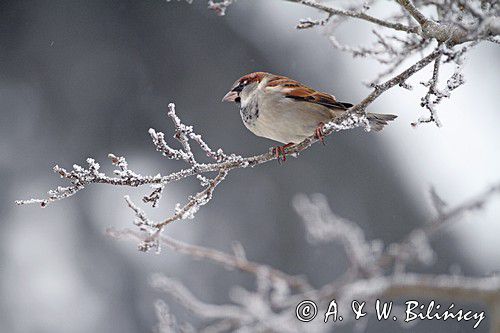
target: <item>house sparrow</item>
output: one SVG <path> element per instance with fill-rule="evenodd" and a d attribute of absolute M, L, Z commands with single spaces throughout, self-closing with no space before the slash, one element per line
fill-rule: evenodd
<path fill-rule="evenodd" d="M 274 148 L 279 161 L 280 154 L 285 158 L 285 148 L 302 141 L 313 134 L 323 142 L 322 128 L 324 124 L 343 114 L 353 105 L 349 103 L 338 102 L 333 95 L 319 92 L 289 78 L 264 72 L 256 72 L 245 75 L 236 81 L 230 91 L 223 97 L 222 101 L 239 103 L 240 107 L 240 113 L 245 126 L 256 135 L 280 142 L 286 145 Z M 396 119 L 396 115 L 368 113 L 367 117 L 372 130 L 379 131 L 390 121 Z"/>

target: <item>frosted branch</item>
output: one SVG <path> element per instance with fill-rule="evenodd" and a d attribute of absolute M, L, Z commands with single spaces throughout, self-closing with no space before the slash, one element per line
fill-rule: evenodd
<path fill-rule="evenodd" d="M 222 16 L 224 16 L 228 7 L 235 1 L 233 0 L 223 0 L 219 1 L 209 0 L 208 3 L 208 7 L 209 9 L 214 11 L 217 15 Z"/>
<path fill-rule="evenodd" d="M 227 269 L 237 269 L 255 275 L 261 274 L 265 272 L 265 277 L 276 283 L 284 282 L 292 288 L 296 288 L 300 290 L 307 290 L 311 288 L 307 281 L 301 278 L 289 275 L 265 265 L 250 261 L 246 259 L 243 248 L 239 245 L 236 245 L 236 250 L 234 254 L 229 254 L 209 248 L 189 244 L 165 235 L 163 235 L 157 238 L 161 246 L 179 253 L 188 255 L 197 259 L 208 260 L 220 265 Z M 144 242 L 145 238 L 144 234 L 130 229 L 118 230 L 111 228 L 106 231 L 108 235 L 116 239 L 130 240 Z"/>
<path fill-rule="evenodd" d="M 128 186 L 135 187 L 143 185 L 149 185 L 153 187 L 153 191 L 142 198 L 144 202 L 156 207 L 166 186 L 171 183 L 195 176 L 204 189 L 190 196 L 185 204 L 177 204 L 173 214 L 161 221 L 156 222 L 149 220 L 139 207 L 131 201 L 130 196 L 125 198 L 129 207 L 133 210 L 136 217 L 136 225 L 149 236 L 139 245 L 139 249 L 146 251 L 152 248 L 159 249 L 158 237 L 166 225 L 179 220 L 192 219 L 201 207 L 209 203 L 217 186 L 224 181 L 229 172 L 235 169 L 258 165 L 277 159 L 271 151 L 260 155 L 245 157 L 234 154 L 225 154 L 222 149 L 213 149 L 204 141 L 200 135 L 194 132 L 192 126 L 184 125 L 176 114 L 175 106 L 172 102 L 168 107 L 167 115 L 172 121 L 174 128 L 174 138 L 180 143 L 180 148 L 174 148 L 167 144 L 164 133 L 151 129 L 149 131 L 155 149 L 168 159 L 183 161 L 188 167 L 167 175 L 142 175 L 129 169 L 129 165 L 124 157 L 112 154 L 108 155 L 112 164 L 118 168 L 113 172 L 115 176 L 108 176 L 99 171 L 100 165 L 92 158 L 87 159 L 87 169 L 76 164 L 70 172 L 56 165 L 54 169 L 60 176 L 70 182 L 70 186 L 57 188 L 48 192 L 48 197 L 44 199 L 33 199 L 16 201 L 17 205 L 38 203 L 43 207 L 55 201 L 70 197 L 90 184 L 99 183 L 120 186 Z M 363 127 L 369 130 L 368 123 L 363 112 L 358 113 L 349 113 L 342 117 L 324 125 L 324 131 L 325 135 L 338 131 L 359 127 Z M 297 154 L 311 146 L 317 139 L 313 136 L 287 150 L 287 154 Z M 207 163 L 199 162 L 192 149 L 192 144 L 196 144 L 213 163 Z M 213 172 L 217 172 L 213 178 L 207 175 Z"/>
<path fill-rule="evenodd" d="M 456 220 L 465 213 L 483 207 L 496 194 L 500 194 L 500 183 L 453 208 L 448 208 L 434 190 L 430 191 L 433 205 L 440 206 L 438 216 L 411 232 L 400 243 L 385 247 L 381 242 L 367 240 L 361 228 L 354 223 L 333 213 L 324 196 L 318 195 L 310 197 L 299 195 L 294 200 L 294 207 L 303 220 L 311 240 L 315 242 L 340 241 L 350 261 L 357 268 L 350 267 L 346 274 L 318 288 L 297 282 L 296 278 L 267 266 L 247 261 L 241 246 L 237 245 L 235 254 L 227 254 L 211 249 L 187 244 L 165 236 L 159 238 L 169 248 L 197 259 L 207 259 L 228 268 L 237 268 L 255 276 L 256 286 L 253 292 L 238 286 L 229 294 L 233 304 L 217 305 L 201 301 L 182 283 L 174 279 L 160 275 L 153 276 L 153 286 L 163 291 L 199 317 L 213 322 L 201 332 L 217 331 L 224 332 L 239 330 L 246 332 L 266 330 L 280 332 L 325 332 L 324 322 L 302 323 L 294 318 L 295 306 L 304 299 L 316 300 L 318 307 L 326 308 L 332 299 L 339 301 L 339 308 L 349 307 L 352 299 L 360 299 L 371 301 L 382 298 L 392 300 L 400 299 L 425 298 L 440 301 L 480 303 L 492 309 L 489 318 L 493 333 L 496 329 L 495 312 L 500 303 L 500 277 L 496 275 L 484 277 L 470 277 L 459 275 L 436 275 L 415 273 L 396 268 L 414 259 L 423 264 L 435 255 L 428 239 L 440 229 L 428 226 L 443 225 Z M 118 238 L 131 238 L 135 241 L 143 236 L 139 233 L 131 230 L 113 231 L 109 233 Z M 341 325 L 353 322 L 353 318 L 346 314 Z M 392 265 L 394 269 L 388 269 L 388 265 Z M 389 261 L 390 257 L 397 260 Z"/>
<path fill-rule="evenodd" d="M 322 26 L 326 27 L 328 37 L 334 47 L 355 57 L 369 57 L 388 67 L 373 79 L 365 81 L 366 85 L 375 87 L 379 86 L 383 78 L 393 74 L 404 62 L 414 55 L 424 53 L 429 46 L 436 43 L 440 45 L 438 53 L 429 59 L 434 62 L 433 74 L 430 80 L 424 84 L 429 88 L 421 103 L 429 112 L 429 116 L 421 117 L 411 125 L 415 126 L 424 123 L 434 123 L 441 126 L 438 116 L 436 106 L 444 98 L 449 98 L 451 91 L 465 83 L 462 72 L 462 68 L 466 52 L 481 41 L 489 41 L 497 44 L 500 33 L 500 8 L 497 1 L 455 1 L 445 2 L 429 0 L 412 1 L 408 0 L 397 0 L 400 6 L 401 13 L 391 13 L 383 18 L 377 18 L 368 14 L 372 1 L 350 6 L 348 9 L 337 8 L 312 0 L 284 0 L 316 9 L 328 15 L 325 19 L 317 20 L 309 18 L 300 20 L 297 28 L 302 29 Z M 341 43 L 334 34 L 334 30 L 348 19 L 364 20 L 378 26 L 373 32 L 375 39 L 373 44 L 369 46 L 352 46 Z M 453 61 L 457 64 L 455 72 L 449 79 L 445 88 L 437 88 L 438 78 L 441 64 Z M 435 7 L 439 18 L 435 19 L 422 14 L 426 12 L 432 12 Z M 410 85 L 403 80 L 397 83 L 401 88 L 412 89 Z M 447 58 L 443 62 L 443 55 Z"/>
<path fill-rule="evenodd" d="M 347 10 L 337 9 L 328 6 L 317 2 L 313 0 L 285 0 L 285 1 L 298 3 L 306 6 L 318 9 L 332 15 L 344 16 L 358 19 L 370 22 L 383 27 L 389 28 L 394 30 L 407 32 L 410 33 L 415 33 L 419 30 L 417 26 L 409 26 L 399 23 L 390 22 L 376 18 L 367 14 L 362 11 Z"/>

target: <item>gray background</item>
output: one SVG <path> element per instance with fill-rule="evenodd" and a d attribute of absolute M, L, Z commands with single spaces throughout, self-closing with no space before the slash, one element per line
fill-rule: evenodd
<path fill-rule="evenodd" d="M 155 324 L 153 301 L 161 295 L 181 321 L 200 324 L 196 317 L 182 310 L 172 298 L 164 297 L 151 288 L 147 281 L 152 272 L 160 272 L 183 281 L 201 300 L 217 303 L 228 302 L 228 289 L 237 283 L 252 288 L 253 280 L 243 273 L 226 271 L 207 262 L 199 262 L 167 250 L 160 255 L 139 253 L 132 242 L 117 242 L 103 235 L 106 227 L 131 227 L 132 214 L 125 206 L 123 194 L 131 194 L 136 201 L 150 189 L 125 189 L 95 185 L 71 198 L 42 210 L 37 206 L 15 207 L 14 200 L 43 195 L 51 186 L 64 184 L 50 170 L 55 163 L 70 168 L 73 163 L 84 164 L 87 156 L 95 157 L 107 171 L 111 170 L 105 156 L 110 152 L 127 156 L 132 169 L 144 173 L 167 173 L 181 168 L 183 164 L 166 160 L 155 152 L 146 130 L 152 127 L 166 132 L 169 140 L 173 131 L 164 113 L 169 102 L 176 102 L 178 114 L 186 124 L 191 124 L 213 146 L 245 155 L 266 151 L 273 142 L 254 136 L 243 127 L 236 107 L 219 101 L 236 78 L 251 71 L 262 70 L 288 75 L 321 90 L 334 93 L 340 100 L 356 102 L 369 92 L 360 81 L 371 78 L 381 68 L 370 60 L 356 60 L 335 50 L 321 30 L 297 31 L 293 28 L 299 18 L 319 15 L 300 6 L 276 1 L 239 1 L 221 18 L 206 9 L 206 2 L 120 1 L 0 1 L 0 332 L 146 332 Z M 419 80 L 425 80 L 428 71 L 413 79 L 416 89 L 411 92 L 396 88 L 372 105 L 372 111 L 399 114 L 398 120 L 381 133 L 343 132 L 328 137 L 326 148 L 318 144 L 281 167 L 272 162 L 253 169 L 233 171 L 217 191 L 214 200 L 192 220 L 175 223 L 165 231 L 180 240 L 228 251 L 232 240 L 240 240 L 250 259 L 268 264 L 292 274 L 306 274 L 316 287 L 339 276 L 346 267 L 345 258 L 337 245 L 313 247 L 306 242 L 303 226 L 289 204 L 296 193 L 325 193 L 336 213 L 359 223 L 370 239 L 379 238 L 388 243 L 403 238 L 410 230 L 432 216 L 427 193 L 432 184 L 453 206 L 500 178 L 497 96 L 499 72 L 498 49 L 486 44 L 471 52 L 465 73 L 468 82 L 440 107 L 444 129 L 427 126 L 412 130 L 409 123 L 421 115 Z M 471 216 L 433 241 L 439 260 L 422 271 L 446 273 L 457 263 L 467 275 L 487 274 L 500 268 L 498 240 L 500 208 L 497 200 L 477 215 Z M 159 208 L 147 210 L 152 217 L 168 216 L 175 204 L 197 189 L 195 181 L 169 185 Z M 444 323 L 420 323 L 411 331 L 469 332 L 470 324 Z M 366 25 L 352 23 L 339 31 L 339 39 L 357 44 L 367 40 Z M 400 331 L 398 325 L 370 323 L 368 332 Z M 374 12 L 383 14 L 385 3 Z M 477 332 L 488 329 L 484 323 Z"/>

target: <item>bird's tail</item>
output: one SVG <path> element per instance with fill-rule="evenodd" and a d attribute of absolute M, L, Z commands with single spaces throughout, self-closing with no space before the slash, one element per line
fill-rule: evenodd
<path fill-rule="evenodd" d="M 393 120 L 398 117 L 395 115 L 388 114 L 384 114 L 368 113 L 367 116 L 371 129 L 371 130 L 378 131 L 382 130 L 384 126 L 388 124 L 388 122 Z"/>

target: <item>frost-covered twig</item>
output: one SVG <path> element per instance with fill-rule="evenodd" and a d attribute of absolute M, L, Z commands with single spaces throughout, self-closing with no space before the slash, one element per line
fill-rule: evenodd
<path fill-rule="evenodd" d="M 474 197 L 453 208 L 448 209 L 442 208 L 440 213 L 433 219 L 427 223 L 428 232 L 435 232 L 441 229 L 450 223 L 469 213 L 477 210 L 481 210 L 488 201 L 495 195 L 500 194 L 500 183 L 491 186 L 481 193 Z M 440 200 L 444 202 L 441 198 Z"/>
<path fill-rule="evenodd" d="M 164 178 L 160 175 L 152 176 L 145 176 L 139 175 L 127 169 L 127 163 L 124 157 L 117 157 L 112 154 L 108 155 L 114 165 L 120 167 L 113 172 L 119 177 L 111 177 L 107 176 L 103 173 L 99 172 L 100 166 L 93 158 L 87 158 L 88 167 L 86 168 L 76 164 L 73 165 L 73 170 L 69 171 L 57 165 L 52 169 L 55 173 L 59 174 L 61 178 L 67 179 L 72 185 L 65 187 L 60 186 L 55 189 L 48 192 L 48 197 L 44 199 L 17 200 L 15 204 L 22 205 L 24 204 L 39 203 L 42 208 L 53 202 L 67 198 L 82 190 L 88 185 L 92 183 L 97 183 L 121 186 L 128 186 L 135 187 L 148 184 L 156 184 L 167 183 L 174 180 L 177 176 Z"/>
<path fill-rule="evenodd" d="M 429 118 L 421 118 L 416 122 L 412 123 L 413 126 L 417 126 L 419 124 L 424 123 L 435 122 L 436 126 L 441 127 L 441 123 L 438 118 L 435 108 L 435 105 L 439 103 L 441 99 L 442 95 L 436 88 L 438 82 L 440 63 L 441 65 L 441 53 L 434 61 L 434 65 L 432 77 L 427 83 L 422 84 L 429 87 L 428 91 L 422 99 L 421 105 L 429 110 L 430 114 Z M 431 100 L 431 96 L 435 96 L 435 100 Z"/>
<path fill-rule="evenodd" d="M 198 314 L 202 314 L 207 319 L 219 319 L 221 318 L 237 320 L 245 322 L 249 319 L 248 315 L 242 311 L 241 311 L 239 307 L 230 305 L 209 305 L 202 302 L 195 298 L 190 291 L 179 282 L 175 280 L 166 278 L 159 275 L 154 275 L 152 278 L 152 285 L 157 288 L 167 291 L 181 302 L 186 307 Z"/>
<path fill-rule="evenodd" d="M 403 31 L 409 33 L 418 33 L 418 26 L 407 26 L 407 25 L 395 22 L 389 22 L 369 15 L 362 11 L 336 9 L 332 7 L 319 3 L 313 0 L 285 0 L 285 1 L 298 3 L 314 8 L 318 9 L 332 15 L 344 16 L 359 19 L 373 23 L 377 25 L 399 31 Z"/>
<path fill-rule="evenodd" d="M 498 1 L 445 1 L 423 0 L 416 1 L 406 0 L 398 0 L 401 12 L 388 15 L 384 18 L 373 17 L 367 13 L 370 7 L 375 1 L 363 1 L 356 5 L 350 3 L 347 9 L 334 8 L 326 4 L 311 0 L 284 0 L 314 8 L 328 15 L 326 19 L 316 20 L 310 18 L 301 20 L 297 28 L 302 29 L 318 26 L 325 26 L 326 32 L 334 47 L 355 57 L 369 57 L 388 67 L 371 80 L 365 81 L 370 86 L 377 86 L 383 78 L 393 74 L 402 64 L 416 54 L 425 52 L 428 47 L 436 43 L 440 45 L 439 52 L 434 59 L 434 69 L 432 77 L 425 85 L 429 87 L 427 94 L 422 99 L 422 106 L 427 108 L 431 114 L 427 117 L 422 117 L 411 125 L 433 122 L 440 127 L 440 124 L 435 106 L 445 97 L 450 97 L 450 92 L 464 83 L 462 72 L 463 63 L 466 52 L 481 41 L 497 42 L 500 35 L 500 6 Z M 334 30 L 341 23 L 345 22 L 347 18 L 363 20 L 378 26 L 373 32 L 376 41 L 370 46 L 352 46 L 341 43 L 334 34 Z M 455 72 L 448 81 L 444 89 L 437 89 L 438 77 L 441 64 L 453 61 L 457 64 Z M 437 8 L 438 18 L 427 17 L 423 12 L 432 12 Z M 405 81 L 398 84 L 405 88 L 412 88 Z M 335 18 L 343 18 L 332 23 Z M 447 59 L 443 59 L 443 54 Z"/>
<path fill-rule="evenodd" d="M 214 0 L 209 0 L 208 3 L 208 7 L 209 9 L 214 11 L 217 15 L 222 16 L 224 16 L 226 12 L 227 7 L 231 5 L 234 1 L 235 0 L 218 0 L 220 1 Z"/>
<path fill-rule="evenodd" d="M 377 265 L 378 258 L 381 254 L 382 247 L 382 243 L 377 240 L 370 242 L 366 240 L 363 230 L 356 224 L 333 213 L 328 205 L 326 197 L 318 194 L 310 198 L 304 195 L 300 195 L 296 196 L 293 202 L 293 206 L 302 219 L 312 242 L 330 242 L 337 239 L 343 246 L 350 263 L 350 269 L 356 272 L 360 270 L 371 275 L 376 275 L 380 273 L 380 269 Z"/>
<path fill-rule="evenodd" d="M 448 208 L 448 205 L 439 197 L 434 188 L 431 189 L 430 194 L 432 204 L 436 211 L 437 215 L 420 227 L 412 231 L 404 240 L 399 243 L 391 244 L 386 254 L 380 258 L 380 262 L 387 262 L 387 259 L 395 263 L 395 270 L 400 272 L 405 270 L 407 265 L 414 261 L 429 265 L 435 260 L 435 254 L 430 245 L 431 239 L 452 222 L 473 211 L 482 209 L 492 196 L 500 193 L 500 184 L 496 184 L 469 200 L 453 208 Z"/>
<path fill-rule="evenodd" d="M 233 250 L 234 254 L 226 253 L 209 248 L 189 244 L 165 235 L 161 235 L 158 239 L 160 245 L 176 252 L 188 255 L 197 259 L 205 259 L 219 264 L 228 269 L 236 269 L 256 275 L 265 272 L 267 278 L 276 282 L 284 282 L 293 288 L 304 291 L 312 288 L 306 280 L 302 278 L 289 275 L 266 265 L 261 264 L 247 260 L 240 245 L 235 245 Z M 107 234 L 116 239 L 129 239 L 134 241 L 145 242 L 144 234 L 138 232 L 130 229 L 118 230 L 109 227 Z"/>
<path fill-rule="evenodd" d="M 212 199 L 212 194 L 216 187 L 218 185 L 224 180 L 227 174 L 226 170 L 220 170 L 217 176 L 210 180 L 203 180 L 207 182 L 204 189 L 193 196 L 190 196 L 188 202 L 182 206 L 179 203 L 175 208 L 175 213 L 171 216 L 160 222 L 154 222 L 147 218 L 143 211 L 134 204 L 128 196 L 124 197 L 128 205 L 135 213 L 137 219 L 135 224 L 143 231 L 147 232 L 151 235 L 148 237 L 139 244 L 139 249 L 142 251 L 146 251 L 154 247 L 159 250 L 159 236 L 164 227 L 168 224 L 177 220 L 192 219 L 198 210 Z"/>
<path fill-rule="evenodd" d="M 483 207 L 494 195 L 500 193 L 500 183 L 449 210 L 435 191 L 431 191 L 432 203 L 440 207 L 436 218 L 415 229 L 399 243 L 384 248 L 382 242 L 367 240 L 362 229 L 353 222 L 335 215 L 328 205 L 325 197 L 320 195 L 308 197 L 299 194 L 294 201 L 294 207 L 302 218 L 311 240 L 315 242 L 340 241 L 352 265 L 346 274 L 317 288 L 307 285 L 305 289 L 296 287 L 286 273 L 255 263 L 256 269 L 243 268 L 238 265 L 243 255 L 225 254 L 211 249 L 190 245 L 162 236 L 169 248 L 196 258 L 204 258 L 232 268 L 238 268 L 253 275 L 256 280 L 256 291 L 250 291 L 236 286 L 230 294 L 233 304 L 217 305 L 201 301 L 182 283 L 170 277 L 154 275 L 153 285 L 177 300 L 188 309 L 201 318 L 214 320 L 214 324 L 206 326 L 206 331 L 227 332 L 238 330 L 252 332 L 258 331 L 283 332 L 328 332 L 328 326 L 323 323 L 321 312 L 315 321 L 304 323 L 295 318 L 295 308 L 298 303 L 306 299 L 315 301 L 319 309 L 326 309 L 333 298 L 337 301 L 340 309 L 349 308 L 353 299 L 372 301 L 376 299 L 391 300 L 421 298 L 428 298 L 440 303 L 444 302 L 479 303 L 490 309 L 489 321 L 492 333 L 500 327 L 495 314 L 500 304 L 500 276 L 470 277 L 459 275 L 436 275 L 407 272 L 403 269 L 388 269 L 388 264 L 395 266 L 409 263 L 412 258 L 427 265 L 425 256 L 434 255 L 428 240 L 439 229 L 427 227 L 438 224 L 443 225 L 455 220 L 466 212 Z M 113 231 L 113 236 L 140 238 L 141 234 L 127 230 L 119 232 Z M 336 323 L 342 325 L 353 321 L 353 316 L 343 312 L 344 321 Z M 388 257 L 398 256 L 399 262 L 387 262 Z M 480 324 L 486 317 L 475 321 Z"/>
<path fill-rule="evenodd" d="M 337 9 L 313 0 L 284 0 L 289 2 L 293 2 L 317 9 L 331 15 L 349 17 L 363 20 L 392 30 L 401 31 L 406 33 L 419 35 L 425 38 L 433 38 L 440 42 L 446 42 L 452 44 L 459 44 L 479 38 L 500 34 L 500 29 L 497 16 L 499 8 L 497 1 L 491 1 L 490 7 L 480 14 L 474 10 L 472 5 L 465 8 L 451 5 L 448 9 L 447 17 L 451 21 L 442 21 L 438 22 L 428 18 L 409 0 L 396 0 L 417 22 L 417 25 L 413 24 L 409 25 L 398 22 L 391 22 L 384 18 L 380 19 L 369 15 L 364 11 L 358 10 L 349 10 Z M 466 10 L 474 14 L 477 20 L 467 31 L 463 31 L 458 23 L 464 15 Z M 417 2 L 421 8 L 435 5 L 434 1 L 422 0 Z M 482 0 L 483 4 L 489 2 Z M 486 8 L 484 5 L 479 8 Z M 479 3 L 479 1 L 473 1 Z"/>
<path fill-rule="evenodd" d="M 245 157 L 233 154 L 227 155 L 220 149 L 214 150 L 202 140 L 201 136 L 195 133 L 192 127 L 186 125 L 181 122 L 175 111 L 175 105 L 170 103 L 167 114 L 174 124 L 175 130 L 175 139 L 180 142 L 181 148 L 173 148 L 168 145 L 162 132 L 150 128 L 149 133 L 157 150 L 169 159 L 184 161 L 188 167 L 164 176 L 160 174 L 153 176 L 148 175 L 144 176 L 129 169 L 128 163 L 124 157 L 109 154 L 110 161 L 118 168 L 114 171 L 115 177 L 108 176 L 99 171 L 100 165 L 91 158 L 87 159 L 88 169 L 75 164 L 72 171 L 56 166 L 53 170 L 72 184 L 67 187 L 62 187 L 49 191 L 47 199 L 32 199 L 15 201 L 20 205 L 24 204 L 39 203 L 43 207 L 55 201 L 69 197 L 93 183 L 100 183 L 112 185 L 136 187 L 142 185 L 151 185 L 153 189 L 152 193 L 144 197 L 143 201 L 156 206 L 166 185 L 186 178 L 196 176 L 203 187 L 201 191 L 189 197 L 187 202 L 183 205 L 177 204 L 174 214 L 162 221 L 156 222 L 147 219 L 140 209 L 127 196 L 126 200 L 129 206 L 135 213 L 137 218 L 136 223 L 141 230 L 147 232 L 150 236 L 138 246 L 142 250 L 148 250 L 158 245 L 158 236 L 166 225 L 174 221 L 194 218 L 195 213 L 212 199 L 213 191 L 225 178 L 231 170 L 253 166 L 275 160 L 276 156 L 270 151 L 260 155 Z M 324 125 L 325 136 L 337 131 L 360 127 L 368 128 L 368 123 L 363 112 L 351 113 Z M 306 149 L 318 140 L 313 136 L 287 150 L 287 154 L 296 154 Z M 200 163 L 195 156 L 191 146 L 192 142 L 197 144 L 207 157 L 215 161 L 211 163 Z M 212 178 L 205 176 L 216 171 L 217 175 Z"/>
<path fill-rule="evenodd" d="M 350 109 L 351 111 L 364 110 L 377 98 L 383 93 L 389 89 L 397 85 L 401 85 L 405 84 L 406 80 L 414 74 L 419 71 L 437 58 L 440 54 L 439 49 L 437 48 L 429 54 L 396 76 L 388 80 L 381 84 L 374 85 L 374 90 L 363 100 L 359 103 Z"/>
<path fill-rule="evenodd" d="M 155 303 L 156 317 L 157 315 L 158 323 L 155 329 L 155 333 L 173 333 L 178 331 L 178 328 L 176 318 L 171 314 L 167 305 L 164 301 L 158 299 Z"/>

